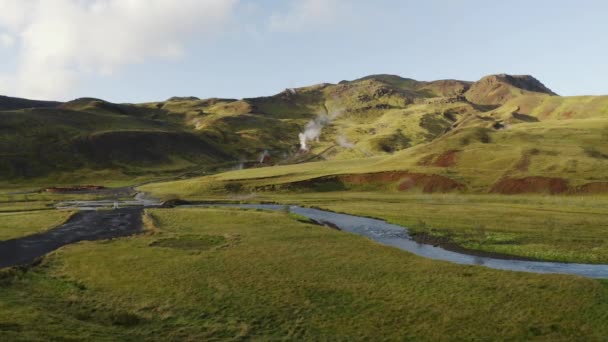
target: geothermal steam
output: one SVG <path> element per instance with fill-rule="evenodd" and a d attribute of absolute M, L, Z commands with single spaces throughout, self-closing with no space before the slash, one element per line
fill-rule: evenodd
<path fill-rule="evenodd" d="M 299 134 L 300 147 L 301 151 L 308 151 L 309 147 L 308 142 L 314 141 L 318 142 L 321 135 L 322 129 L 327 125 L 333 120 L 340 115 L 341 111 L 336 111 L 329 114 L 321 114 L 316 118 L 310 121 L 306 124 L 304 128 L 304 132 L 300 133 Z"/>
<path fill-rule="evenodd" d="M 348 141 L 348 139 L 344 136 L 340 135 L 336 140 L 339 146 L 349 149 L 351 149 L 355 147 L 355 144 L 352 143 Z"/>
<path fill-rule="evenodd" d="M 264 164 L 270 156 L 270 154 L 268 150 L 264 150 L 260 155 L 259 159 L 259 163 L 262 164 Z"/>
<path fill-rule="evenodd" d="M 307 123 L 305 126 L 304 132 L 300 133 L 299 136 L 301 150 L 308 151 L 308 141 L 317 141 L 318 143 L 323 127 L 330 122 L 329 117 L 324 115 L 316 118 Z"/>

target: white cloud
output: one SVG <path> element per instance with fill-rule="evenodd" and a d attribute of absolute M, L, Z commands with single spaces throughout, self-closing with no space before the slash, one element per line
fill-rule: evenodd
<path fill-rule="evenodd" d="M 13 46 L 15 42 L 15 41 L 14 37 L 10 35 L 5 33 L 1 33 L 0 36 L 0 47 L 9 48 Z"/>
<path fill-rule="evenodd" d="M 287 32 L 308 31 L 313 30 L 322 26 L 333 24 L 343 16 L 349 12 L 347 2 L 343 0 L 293 0 L 286 11 L 279 12 L 275 12 L 270 16 L 269 27 L 271 31 Z"/>
<path fill-rule="evenodd" d="M 18 37 L 19 68 L 11 75 L 0 75 L 0 92 L 35 98 L 64 98 L 69 96 L 84 73 L 111 74 L 128 64 L 140 63 L 150 58 L 178 58 L 184 54 L 184 45 L 190 39 L 213 32 L 230 18 L 238 0 L 46 0 L 0 0 L 0 26 L 12 33 L 6 37 Z M 0 37 L 0 43 L 14 45 L 14 39 Z"/>

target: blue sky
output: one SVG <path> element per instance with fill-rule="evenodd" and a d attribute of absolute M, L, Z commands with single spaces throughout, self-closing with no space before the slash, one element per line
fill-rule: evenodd
<path fill-rule="evenodd" d="M 83 96 L 92 96 L 118 102 L 136 102 L 160 100 L 173 96 L 223 97 L 239 98 L 274 94 L 286 88 L 355 78 L 376 73 L 389 73 L 422 80 L 451 78 L 473 80 L 494 73 L 532 74 L 561 95 L 608 94 L 608 45 L 605 38 L 608 33 L 608 2 L 596 0 L 564 1 L 487 1 L 307 0 L 54 0 L 0 0 L 0 28 L 0 92 L 7 95 L 65 100 Z"/>

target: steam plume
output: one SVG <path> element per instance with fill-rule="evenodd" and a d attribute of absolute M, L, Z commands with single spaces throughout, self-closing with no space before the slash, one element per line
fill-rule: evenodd
<path fill-rule="evenodd" d="M 340 135 L 336 140 L 337 143 L 342 147 L 349 149 L 351 149 L 355 147 L 355 144 L 352 143 L 348 141 L 348 139 L 344 136 Z"/>
<path fill-rule="evenodd" d="M 308 151 L 309 149 L 308 142 L 313 141 L 318 142 L 322 133 L 322 129 L 341 114 L 341 111 L 335 111 L 330 114 L 322 114 L 307 123 L 304 128 L 304 132 L 299 134 L 300 147 L 301 151 Z"/>
<path fill-rule="evenodd" d="M 260 155 L 259 159 L 259 163 L 263 164 L 265 163 L 267 158 L 270 157 L 270 154 L 268 150 L 264 150 Z"/>

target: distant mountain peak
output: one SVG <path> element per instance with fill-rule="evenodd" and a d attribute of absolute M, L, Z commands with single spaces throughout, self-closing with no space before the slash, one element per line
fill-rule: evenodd
<path fill-rule="evenodd" d="M 503 74 L 490 75 L 483 78 L 479 81 L 496 82 L 504 82 L 515 87 L 528 91 L 542 93 L 550 95 L 558 95 L 555 93 L 536 78 L 530 75 L 511 75 L 503 73 Z"/>
<path fill-rule="evenodd" d="M 517 96 L 532 94 L 553 96 L 557 95 L 536 78 L 530 75 L 512 75 L 502 74 L 489 75 L 472 84 L 466 95 L 467 99 L 473 103 L 483 105 L 501 105 L 513 98 Z"/>

